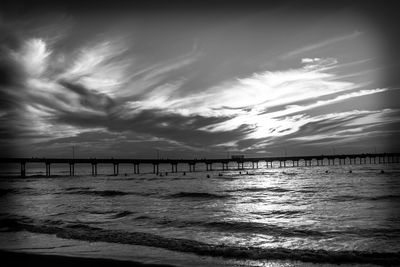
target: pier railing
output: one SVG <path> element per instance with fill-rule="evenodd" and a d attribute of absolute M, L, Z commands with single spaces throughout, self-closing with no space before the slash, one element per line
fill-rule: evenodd
<path fill-rule="evenodd" d="M 205 164 L 207 171 L 218 170 L 213 168 L 218 163 L 220 166 L 219 170 L 230 170 L 230 163 L 236 164 L 239 171 L 245 169 L 245 163 L 251 163 L 251 169 L 259 168 L 259 162 L 266 162 L 266 168 L 272 168 L 274 162 L 279 163 L 279 167 L 285 167 L 290 166 L 295 167 L 304 166 L 302 167 L 333 165 L 374 164 L 399 163 L 400 153 L 377 153 L 369 154 L 364 154 L 321 155 L 309 156 L 264 157 L 232 158 L 174 159 L 145 159 L 89 158 L 0 158 L 0 163 L 16 163 L 21 165 L 21 177 L 26 176 L 26 163 L 44 163 L 46 167 L 46 176 L 51 176 L 51 164 L 68 164 L 71 176 L 75 175 L 75 164 L 91 164 L 92 170 L 92 175 L 97 175 L 97 164 L 113 164 L 114 175 L 119 175 L 119 164 L 132 164 L 134 174 L 140 173 L 140 164 L 153 164 L 153 173 L 159 174 L 159 165 L 164 164 L 170 164 L 172 173 L 178 172 L 178 165 L 185 164 L 189 166 L 189 172 L 195 172 L 197 164 Z"/>

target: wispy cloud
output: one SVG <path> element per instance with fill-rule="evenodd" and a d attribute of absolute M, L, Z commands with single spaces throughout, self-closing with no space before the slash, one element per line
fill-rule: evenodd
<path fill-rule="evenodd" d="M 294 50 L 289 52 L 282 55 L 282 58 L 287 58 L 307 53 L 308 52 L 322 48 L 340 42 L 353 39 L 358 37 L 362 35 L 363 33 L 359 31 L 352 32 L 354 33 L 338 36 L 324 40 L 320 42 L 311 44 L 308 45 Z"/>
<path fill-rule="evenodd" d="M 193 50 L 188 53 L 160 62 L 158 62 L 149 66 L 141 66 L 138 71 L 132 73 L 132 75 L 128 75 L 129 79 L 123 90 L 119 91 L 119 96 L 127 98 L 134 96 L 140 96 L 147 93 L 152 94 L 152 91 L 156 92 L 172 83 L 174 84 L 178 83 L 183 79 L 184 73 L 184 68 L 187 67 L 197 61 L 201 57 L 202 53 L 196 50 Z M 161 96 L 164 93 L 160 92 Z"/>
<path fill-rule="evenodd" d="M 305 63 L 306 64 L 316 62 L 320 60 L 320 58 L 302 58 L 301 61 L 301 63 Z"/>
<path fill-rule="evenodd" d="M 353 141 L 355 139 L 359 140 L 366 137 L 369 137 L 369 133 L 375 135 L 383 130 L 375 129 L 377 126 L 381 126 L 388 123 L 399 122 L 400 120 L 397 116 L 400 110 L 384 109 L 385 110 L 365 111 L 355 110 L 347 112 L 331 113 L 313 117 L 307 123 L 320 126 L 314 127 L 314 133 L 307 133 L 307 135 L 299 136 L 291 138 L 291 140 L 306 142 L 313 142 L 318 141 L 318 143 L 324 142 L 331 145 Z"/>
<path fill-rule="evenodd" d="M 67 66 L 65 70 L 59 75 L 58 79 L 63 79 L 80 84 L 85 87 L 92 89 L 111 95 L 117 94 L 123 84 L 127 83 L 127 72 L 130 66 L 132 59 L 128 60 L 123 57 L 128 53 L 128 49 L 123 40 L 114 40 L 112 41 L 104 41 L 97 44 L 91 44 L 76 51 L 75 56 L 72 60 L 68 60 L 63 57 Z"/>
<path fill-rule="evenodd" d="M 41 39 L 37 39 L 33 38 L 35 39 L 30 39 L 26 41 L 23 45 L 21 50 L 17 52 L 12 52 L 11 54 L 14 59 L 23 67 L 24 71 L 26 71 L 28 75 L 33 77 L 37 77 L 41 75 L 45 72 L 48 67 L 49 62 L 48 61 L 52 51 L 49 51 L 45 42 Z"/>
<path fill-rule="evenodd" d="M 192 51 L 179 57 L 155 64 L 142 70 L 141 73 L 128 73 L 133 69 L 137 68 L 134 55 L 127 56 L 130 51 L 125 45 L 124 40 L 103 41 L 77 48 L 67 56 L 61 51 L 52 51 L 44 39 L 36 38 L 26 40 L 18 49 L 8 50 L 12 66 L 22 74 L 15 86 L 19 86 L 19 90 L 11 90 L 12 83 L 1 89 L 14 97 L 19 106 L 17 111 L 18 115 L 14 121 L 16 131 L 25 136 L 36 136 L 30 140 L 34 142 L 56 139 L 65 136 L 73 136 L 86 131 L 92 131 L 96 129 L 119 129 L 115 125 L 119 122 L 125 123 L 129 120 L 135 120 L 134 105 L 131 98 L 139 95 L 142 99 L 145 94 L 153 100 L 139 102 L 141 110 L 159 109 L 169 99 L 164 97 L 176 90 L 182 85 L 183 80 L 168 79 L 167 75 L 184 67 L 194 62 L 199 56 L 198 51 Z M 83 118 L 92 123 L 87 125 L 73 122 L 75 117 L 77 122 Z M 114 116 L 116 124 L 110 124 L 106 121 Z M 69 117 L 68 121 L 62 121 L 62 117 Z M 133 86 L 142 83 L 140 88 Z M 4 117 L 8 114 L 5 110 Z M 164 124 L 169 125 L 169 121 Z M 126 127 L 120 128 L 126 130 Z"/>

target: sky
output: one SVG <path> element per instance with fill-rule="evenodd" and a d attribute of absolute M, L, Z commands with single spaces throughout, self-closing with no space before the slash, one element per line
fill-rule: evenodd
<path fill-rule="evenodd" d="M 237 153 L 250 157 L 268 156 L 388 152 L 399 152 L 400 90 L 396 24 L 394 7 L 366 1 L 339 2 L 324 5 L 309 1 L 172 1 L 132 1 L 85 1 L 81 3 L 69 1 L 1 1 L 0 17 L 0 149 L 3 156 L 50 157 L 70 157 L 74 146 L 77 157 L 154 158 L 158 155 L 167 158 L 226 157 Z"/>

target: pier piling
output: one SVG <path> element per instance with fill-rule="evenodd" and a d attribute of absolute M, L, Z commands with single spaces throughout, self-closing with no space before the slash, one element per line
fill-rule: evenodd
<path fill-rule="evenodd" d="M 159 164 L 155 163 L 153 163 L 153 174 L 158 174 L 159 172 Z"/>
<path fill-rule="evenodd" d="M 114 163 L 113 165 L 114 169 L 113 167 L 114 171 L 114 175 L 117 176 L 119 173 L 119 164 L 118 163 Z"/>
<path fill-rule="evenodd" d="M 25 177 L 26 175 L 26 163 L 25 162 L 21 162 L 21 177 Z"/>
<path fill-rule="evenodd" d="M 46 162 L 46 176 L 50 176 L 51 174 L 51 169 L 50 165 L 52 165 L 48 162 Z"/>
<path fill-rule="evenodd" d="M 138 163 L 134 163 L 134 174 L 139 174 L 140 173 L 139 164 Z M 153 166 L 154 168 L 154 165 Z"/>
<path fill-rule="evenodd" d="M 74 165 L 75 167 L 74 163 L 69 163 L 69 166 L 70 176 L 74 176 L 75 172 L 74 169 Z"/>
<path fill-rule="evenodd" d="M 97 176 L 97 163 L 93 163 L 91 164 L 92 170 L 92 176 Z"/>

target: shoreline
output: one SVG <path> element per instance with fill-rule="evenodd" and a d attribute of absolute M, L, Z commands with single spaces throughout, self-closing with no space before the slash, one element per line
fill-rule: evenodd
<path fill-rule="evenodd" d="M 0 250 L 0 258 L 3 266 L 9 266 L 15 267 L 32 266 L 55 266 L 59 267 L 82 266 L 88 266 L 104 267 L 108 266 L 129 267 L 174 267 L 173 265 L 163 264 L 149 264 L 133 261 L 120 260 L 105 258 L 95 258 L 85 257 L 69 256 L 59 255 L 39 254 L 28 252 L 19 252 L 4 250 Z"/>

